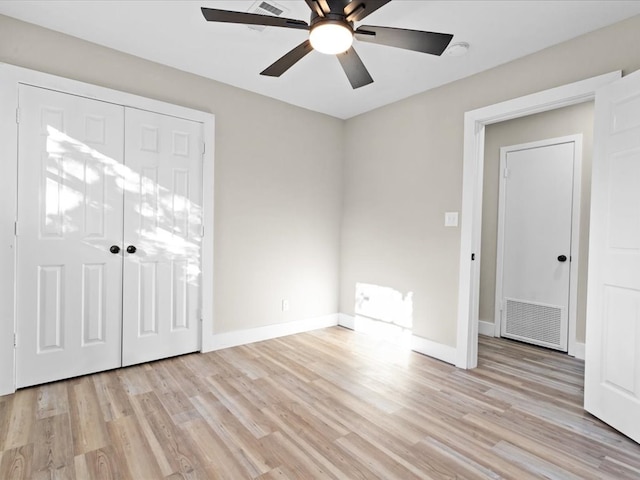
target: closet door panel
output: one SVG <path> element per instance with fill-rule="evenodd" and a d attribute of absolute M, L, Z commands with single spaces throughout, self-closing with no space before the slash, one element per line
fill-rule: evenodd
<path fill-rule="evenodd" d="M 123 315 L 123 366 L 196 351 L 200 348 L 200 251 L 202 232 L 202 124 L 165 115 L 129 108 L 125 108 L 125 160 L 126 166 L 124 236 L 125 248 Z"/>
<path fill-rule="evenodd" d="M 118 367 L 121 361 L 121 323 L 122 255 L 111 253 L 110 247 L 122 247 L 123 197 L 121 176 L 124 123 L 124 110 L 121 106 L 21 84 L 19 91 L 19 149 L 17 265 L 17 386 L 22 387 Z"/>

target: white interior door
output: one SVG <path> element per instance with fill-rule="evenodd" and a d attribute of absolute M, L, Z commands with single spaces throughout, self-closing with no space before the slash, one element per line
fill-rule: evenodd
<path fill-rule="evenodd" d="M 24 85 L 19 87 L 19 157 L 17 249 L 17 386 L 21 387 L 117 367 L 121 361 L 121 301 L 122 255 L 109 252 L 112 245 L 120 249 L 122 242 L 122 189 L 118 182 L 122 156 L 124 111 L 120 106 Z"/>
<path fill-rule="evenodd" d="M 585 372 L 585 409 L 640 443 L 640 73 L 634 73 L 599 90 L 596 95 L 595 114 L 595 151 L 592 174 L 592 203 L 591 212 Z"/>
<path fill-rule="evenodd" d="M 125 243 L 123 323 L 123 366 L 195 351 L 200 348 L 200 256 L 202 232 L 202 124 L 169 116 L 130 108 L 125 109 L 126 124 L 125 147 L 126 169 L 124 238 Z"/>
<path fill-rule="evenodd" d="M 498 276 L 501 282 L 497 288 L 498 298 L 496 310 L 500 316 L 501 336 L 536 344 L 551 348 L 567 351 L 569 301 L 574 163 L 575 159 L 575 143 L 571 141 L 534 146 L 503 147 L 501 154 L 501 216 L 499 224 L 498 258 L 502 260 Z"/>

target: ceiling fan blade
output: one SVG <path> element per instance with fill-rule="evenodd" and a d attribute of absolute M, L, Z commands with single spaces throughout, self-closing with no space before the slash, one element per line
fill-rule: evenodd
<path fill-rule="evenodd" d="M 309 40 L 306 40 L 286 54 L 262 72 L 259 74 L 266 76 L 279 77 L 296 63 L 313 50 Z"/>
<path fill-rule="evenodd" d="M 361 26 L 355 32 L 356 38 L 361 41 L 379 44 L 436 55 L 441 55 L 452 40 L 453 35 L 449 34 L 411 30 L 389 27 L 367 26 Z"/>
<path fill-rule="evenodd" d="M 344 7 L 344 12 L 347 17 L 347 20 L 353 22 L 360 21 L 378 9 L 390 2 L 392 0 L 353 0 Z"/>
<path fill-rule="evenodd" d="M 221 10 L 202 7 L 201 10 L 204 16 L 207 21 L 228 23 L 249 24 L 280 27 L 302 29 L 308 30 L 309 26 L 305 21 L 272 16 L 232 11 Z"/>
<path fill-rule="evenodd" d="M 344 53 L 336 55 L 354 90 L 374 82 L 373 80 L 356 51 L 352 47 Z"/>
<path fill-rule="evenodd" d="M 323 9 L 324 7 L 320 4 L 319 0 L 305 0 L 309 6 L 312 12 L 313 12 L 320 17 L 324 17 L 325 13 Z M 326 0 L 324 3 L 326 4 Z"/>

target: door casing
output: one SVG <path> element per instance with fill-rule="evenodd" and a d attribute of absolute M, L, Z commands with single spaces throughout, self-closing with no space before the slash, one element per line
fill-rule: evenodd
<path fill-rule="evenodd" d="M 578 276 L 580 231 L 581 179 L 583 157 L 582 152 L 582 134 L 577 134 L 521 144 L 501 148 L 500 163 L 500 172 L 503 172 L 506 166 L 506 154 L 511 151 L 536 148 L 566 143 L 574 143 L 573 186 L 572 197 L 571 234 L 571 246 L 568 319 L 568 339 L 569 351 L 575 352 L 575 343 L 577 315 Z M 494 334 L 500 338 L 502 317 L 499 307 L 503 297 L 503 287 L 502 278 L 504 250 L 505 195 L 506 191 L 504 178 L 501 173 L 500 182 L 500 192 L 499 199 L 496 274 L 495 299 Z"/>
<path fill-rule="evenodd" d="M 622 77 L 621 70 L 602 75 L 466 112 L 464 120 L 463 184 L 461 216 L 461 237 L 460 246 L 456 357 L 456 367 L 469 369 L 477 367 L 480 270 L 484 152 L 485 127 L 492 124 L 594 100 L 596 90 Z"/>
<path fill-rule="evenodd" d="M 0 367 L 0 396 L 15 392 L 15 342 L 21 340 L 15 338 L 17 317 L 15 305 L 16 293 L 15 283 L 16 261 L 15 255 L 16 235 L 20 234 L 20 225 L 16 223 L 17 213 L 18 128 L 19 118 L 18 92 L 20 83 L 140 109 L 200 122 L 204 125 L 205 152 L 203 158 L 203 218 L 204 228 L 202 242 L 202 289 L 203 293 L 201 309 L 202 329 L 202 351 L 208 351 L 214 348 L 213 332 L 214 318 L 213 272 L 214 266 L 214 137 L 215 119 L 213 114 L 111 89 L 6 64 L 0 64 L 0 158 L 2 162 L 3 172 L 0 176 L 0 203 L 3 207 L 0 211 L 0 263 L 2 270 L 0 277 Z"/>

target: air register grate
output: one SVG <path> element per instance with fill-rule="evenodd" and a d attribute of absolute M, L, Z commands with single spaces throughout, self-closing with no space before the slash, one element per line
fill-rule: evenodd
<path fill-rule="evenodd" d="M 526 341 L 546 346 L 561 348 L 562 307 L 543 305 L 506 299 L 506 331 L 504 336 Z"/>
<path fill-rule="evenodd" d="M 273 2 L 269 2 L 260 0 L 255 2 L 249 10 L 248 13 L 253 13 L 262 15 L 281 16 L 285 13 L 285 9 L 279 5 Z M 267 27 L 260 25 L 247 25 L 250 29 L 258 31 L 262 31 Z"/>

